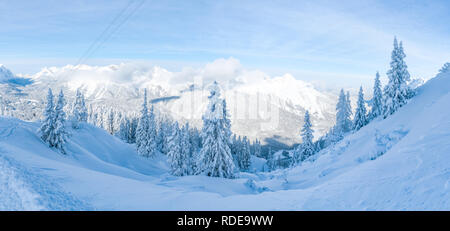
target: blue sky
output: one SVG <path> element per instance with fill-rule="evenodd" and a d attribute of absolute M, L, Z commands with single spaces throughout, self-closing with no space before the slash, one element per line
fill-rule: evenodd
<path fill-rule="evenodd" d="M 147 0 L 140 6 L 141 0 L 91 1 L 79 0 L 75 1 L 53 0 L 30 1 L 14 0 L 0 0 L 0 62 L 6 65 L 16 73 L 33 73 L 45 66 L 59 66 L 78 63 L 83 56 L 82 63 L 96 65 L 138 61 L 159 65 L 175 72 L 186 66 L 202 66 L 219 58 L 237 58 L 245 68 L 261 70 L 273 75 L 292 73 L 296 78 L 331 84 L 347 84 L 355 85 L 370 83 L 377 69 L 383 76 L 388 68 L 392 41 L 395 35 L 403 41 L 410 71 L 413 77 L 431 78 L 444 63 L 450 60 L 450 2 L 446 0 L 438 1 L 297 1 L 252 1 L 248 0 L 180 1 L 155 1 Z M 103 36 L 89 55 L 83 55 L 99 36 Z"/>

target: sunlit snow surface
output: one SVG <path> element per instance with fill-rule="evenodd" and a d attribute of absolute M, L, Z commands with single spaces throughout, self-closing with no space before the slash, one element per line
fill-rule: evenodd
<path fill-rule="evenodd" d="M 418 95 L 396 113 L 385 120 L 377 119 L 359 131 L 349 135 L 339 143 L 318 153 L 314 162 L 307 162 L 295 168 L 267 173 L 241 173 L 239 179 L 223 179 L 200 176 L 176 177 L 169 175 L 164 155 L 147 160 L 137 156 L 133 146 L 124 143 L 102 130 L 85 124 L 81 130 L 71 130 L 67 157 L 46 147 L 35 133 L 40 125 L 7 118 L 0 118 L 0 209 L 5 210 L 450 210 L 450 74 L 446 73 L 430 80 L 418 90 Z M 259 170 L 263 164 L 261 160 L 255 159 L 252 169 Z"/>

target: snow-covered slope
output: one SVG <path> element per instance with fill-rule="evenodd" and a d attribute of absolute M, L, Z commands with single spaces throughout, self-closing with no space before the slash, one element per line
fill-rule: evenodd
<path fill-rule="evenodd" d="M 419 88 L 417 96 L 395 114 L 384 120 L 379 119 L 344 139 L 334 146 L 320 152 L 314 162 L 307 162 L 295 168 L 267 173 L 241 173 L 239 179 L 223 179 L 200 176 L 176 177 L 168 175 L 163 156 L 153 159 L 138 158 L 133 148 L 99 129 L 87 125 L 80 130 L 73 131 L 68 147 L 69 155 L 64 156 L 46 147 L 35 134 L 38 124 L 12 119 L 0 118 L 0 209 L 13 210 L 32 209 L 80 210 L 87 209 L 112 210 L 322 210 L 450 210 L 450 108 L 450 73 L 439 75 Z"/>

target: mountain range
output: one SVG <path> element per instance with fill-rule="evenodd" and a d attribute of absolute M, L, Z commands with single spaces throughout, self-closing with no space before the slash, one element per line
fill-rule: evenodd
<path fill-rule="evenodd" d="M 189 122 L 194 126 L 200 127 L 202 115 L 206 108 L 208 100 L 208 85 L 216 78 L 221 79 L 222 93 L 226 100 L 232 124 L 232 130 L 235 134 L 248 136 L 251 140 L 260 139 L 263 143 L 282 148 L 301 142 L 300 131 L 303 121 L 305 110 L 309 110 L 312 119 L 315 138 L 324 134 L 334 123 L 334 114 L 337 97 L 334 93 L 317 90 L 312 84 L 295 78 L 289 74 L 273 77 L 262 72 L 245 70 L 233 59 L 215 61 L 199 69 L 184 69 L 179 72 L 172 72 L 157 66 L 130 64 L 125 64 L 102 66 L 89 66 L 85 65 L 43 68 L 40 72 L 30 75 L 23 75 L 17 77 L 2 65 L 0 74 L 2 95 L 3 107 L 16 112 L 15 117 L 27 120 L 35 120 L 41 116 L 44 105 L 47 88 L 51 88 L 55 91 L 63 90 L 69 103 L 74 99 L 75 92 L 78 88 L 84 93 L 88 103 L 95 106 L 110 107 L 128 113 L 139 113 L 143 98 L 144 89 L 147 89 L 150 101 L 158 111 L 175 119 L 184 122 Z M 22 82 L 13 82 L 12 79 L 22 79 Z"/>

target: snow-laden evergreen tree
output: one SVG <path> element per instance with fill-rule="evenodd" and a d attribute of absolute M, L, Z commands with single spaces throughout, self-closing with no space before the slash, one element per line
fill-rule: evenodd
<path fill-rule="evenodd" d="M 335 132 L 340 136 L 347 132 L 351 130 L 351 120 L 350 118 L 351 114 L 351 110 L 349 107 L 349 100 L 343 89 L 341 89 L 338 102 L 336 108 L 337 112 L 336 115 L 336 119 Z"/>
<path fill-rule="evenodd" d="M 139 123 L 139 119 L 137 117 L 133 117 L 130 122 L 129 133 L 130 144 L 131 143 L 136 143 L 136 136 L 138 124 Z"/>
<path fill-rule="evenodd" d="M 189 175 L 190 171 L 188 152 L 186 152 L 186 147 L 183 147 L 183 145 L 187 145 L 185 137 L 182 130 L 180 130 L 177 121 L 172 129 L 172 133 L 169 137 L 168 149 L 169 151 L 167 154 L 169 163 L 171 167 L 171 173 L 176 176 L 180 176 Z"/>
<path fill-rule="evenodd" d="M 54 147 L 58 149 L 64 154 L 66 154 L 65 145 L 67 138 L 67 134 L 65 126 L 66 117 L 66 113 L 64 111 L 65 101 L 63 91 L 61 90 L 58 96 L 57 103 L 55 107 L 54 116 L 54 120 L 52 128 L 49 132 L 47 139 L 47 141 L 50 147 Z"/>
<path fill-rule="evenodd" d="M 353 124 L 351 119 L 352 113 L 351 103 L 350 98 L 350 93 L 351 92 L 347 91 L 346 98 L 346 109 L 348 116 L 348 120 L 346 120 L 347 124 L 346 126 L 348 130 L 348 131 L 352 130 Z"/>
<path fill-rule="evenodd" d="M 181 148 L 184 159 L 185 157 L 183 168 L 184 175 L 189 175 L 194 173 L 196 169 L 195 157 L 194 153 L 195 151 L 191 140 L 190 133 L 189 123 L 187 123 L 182 129 Z"/>
<path fill-rule="evenodd" d="M 119 131 L 121 122 L 122 122 L 122 118 L 123 116 L 121 111 L 117 111 L 119 112 L 115 112 L 114 117 L 113 125 L 114 131 L 113 131 L 114 133 L 112 134 L 116 135 Z"/>
<path fill-rule="evenodd" d="M 104 123 L 105 125 L 104 120 L 105 122 L 104 117 L 104 109 L 102 106 L 99 110 L 98 115 L 98 127 L 103 129 L 105 128 Z"/>
<path fill-rule="evenodd" d="M 154 151 L 150 153 L 150 156 L 154 156 L 157 152 L 158 148 L 157 139 L 157 127 L 154 110 L 154 106 L 152 104 L 148 118 L 149 122 L 148 140 L 148 144 L 151 150 L 153 150 Z"/>
<path fill-rule="evenodd" d="M 403 73 L 403 87 L 405 90 L 407 99 L 408 99 L 412 98 L 415 94 L 415 92 L 411 87 L 410 82 L 411 84 L 411 78 L 409 73 L 407 69 L 407 66 L 404 60 L 403 60 L 406 56 L 405 52 L 404 54 L 404 49 L 402 43 L 402 41 L 400 41 L 399 45 L 399 49 L 400 57 L 402 57 L 402 60 L 401 73 Z"/>
<path fill-rule="evenodd" d="M 265 158 L 264 157 L 261 150 L 261 144 L 259 140 L 257 139 L 256 138 L 254 145 L 254 155 L 261 158 Z"/>
<path fill-rule="evenodd" d="M 51 88 L 49 88 L 48 91 L 47 98 L 47 102 L 43 115 L 44 117 L 41 126 L 39 130 L 41 137 L 42 140 L 47 143 L 49 142 L 48 138 L 50 134 L 50 133 L 54 128 L 54 118 L 55 114 L 54 105 L 54 97 Z"/>
<path fill-rule="evenodd" d="M 190 130 L 190 137 L 192 145 L 194 152 L 197 152 L 198 149 L 201 148 L 201 139 L 199 130 L 196 128 L 194 128 Z"/>
<path fill-rule="evenodd" d="M 113 110 L 111 109 L 110 109 L 108 114 L 107 121 L 107 130 L 112 136 L 115 132 L 115 128 L 114 124 L 115 120 L 115 114 Z"/>
<path fill-rule="evenodd" d="M 209 103 L 207 109 L 207 110 L 203 116 L 202 141 L 202 148 L 199 154 L 199 161 L 197 164 L 197 173 L 215 177 L 233 178 L 234 176 L 235 166 L 231 154 L 230 146 L 231 140 L 230 121 L 228 117 L 225 100 L 220 98 L 220 89 L 217 82 L 214 82 L 210 89 Z"/>
<path fill-rule="evenodd" d="M 165 128 L 164 129 L 165 124 L 164 121 L 160 121 L 158 125 L 157 123 L 158 126 L 156 134 L 156 138 L 157 148 L 162 154 L 167 154 L 165 153 L 164 152 L 164 146 Z"/>
<path fill-rule="evenodd" d="M 406 56 L 404 53 L 401 41 L 399 46 L 396 37 L 394 40 L 394 48 L 391 54 L 390 70 L 387 73 L 389 80 L 388 84 L 384 87 L 383 109 L 383 113 L 385 118 L 392 114 L 396 111 L 401 107 L 407 103 L 407 100 L 413 96 L 413 92 L 408 85 L 408 81 L 410 81 L 410 75 L 407 69 L 407 66 L 404 60 Z"/>
<path fill-rule="evenodd" d="M 119 126 L 119 130 L 116 134 L 117 137 L 124 141 L 128 143 L 130 143 L 129 131 L 130 127 L 130 121 L 128 118 L 124 117 L 123 117 L 121 121 Z"/>
<path fill-rule="evenodd" d="M 381 87 L 380 76 L 378 72 L 377 71 L 374 83 L 373 91 L 372 106 L 369 119 L 371 120 L 379 116 L 383 113 L 383 107 L 382 103 L 383 97 Z"/>
<path fill-rule="evenodd" d="M 168 121 L 165 123 L 164 130 L 164 135 L 165 133 L 164 140 L 164 144 L 162 150 L 163 154 L 167 154 L 169 152 L 169 148 L 168 146 L 170 134 L 172 133 L 173 126 L 172 122 Z"/>
<path fill-rule="evenodd" d="M 365 105 L 364 96 L 362 87 L 361 85 L 358 96 L 357 106 L 353 123 L 353 128 L 354 130 L 358 130 L 362 127 L 366 125 L 367 125 L 368 121 L 367 116 L 367 111 Z"/>
<path fill-rule="evenodd" d="M 233 134 L 230 148 L 231 153 L 234 158 L 236 158 L 237 152 L 237 138 L 236 134 Z"/>
<path fill-rule="evenodd" d="M 85 102 L 84 96 L 78 88 L 76 92 L 76 97 L 74 103 L 72 107 L 71 115 L 71 119 L 72 127 L 76 129 L 79 128 L 79 124 L 83 122 L 87 122 L 88 118 L 88 111 Z"/>
<path fill-rule="evenodd" d="M 248 138 L 245 135 L 244 137 L 241 144 L 241 149 L 239 153 L 238 154 L 238 164 L 241 171 L 248 171 L 250 167 L 251 163 L 251 159 L 250 146 Z"/>
<path fill-rule="evenodd" d="M 144 100 L 141 111 L 141 115 L 139 121 L 136 133 L 136 145 L 138 154 L 142 156 L 148 157 L 152 156 L 155 150 L 153 149 L 152 149 L 150 141 L 151 140 L 149 130 L 150 132 L 150 123 L 148 110 L 147 105 L 147 90 L 145 90 L 144 95 Z"/>
<path fill-rule="evenodd" d="M 301 130 L 302 142 L 300 145 L 298 145 L 296 150 L 294 150 L 294 159 L 293 164 L 299 163 L 299 162 L 303 161 L 314 154 L 316 151 L 313 141 L 314 136 L 313 135 L 314 129 L 313 131 L 309 112 L 310 111 L 306 110 L 304 118 L 304 124 Z"/>

